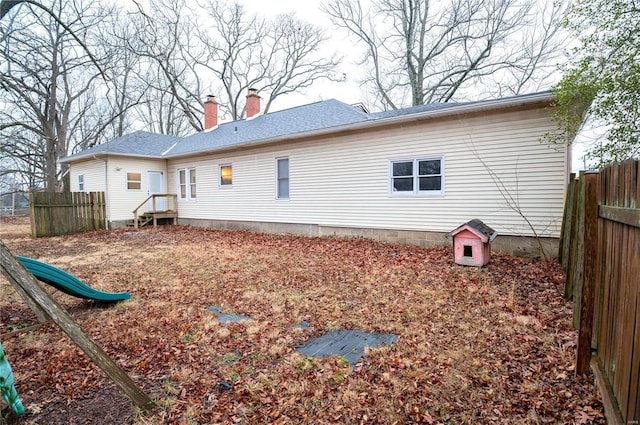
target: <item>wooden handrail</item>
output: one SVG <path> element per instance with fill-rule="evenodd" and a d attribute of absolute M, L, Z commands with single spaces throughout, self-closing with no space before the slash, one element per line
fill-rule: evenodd
<path fill-rule="evenodd" d="M 134 228 L 138 229 L 138 218 L 139 212 L 138 214 L 139 209 L 146 205 L 149 200 L 152 200 L 152 212 L 156 213 L 156 197 L 162 197 L 164 198 L 169 197 L 173 197 L 177 209 L 177 194 L 153 194 L 148 197 L 140 204 L 133 210 L 134 218 Z"/>

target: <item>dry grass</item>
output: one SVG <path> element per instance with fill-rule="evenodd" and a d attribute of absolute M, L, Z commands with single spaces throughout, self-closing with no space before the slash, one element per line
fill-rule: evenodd
<path fill-rule="evenodd" d="M 570 329 L 570 306 L 558 294 L 564 278 L 556 265 L 496 255 L 489 266 L 480 270 L 453 265 L 449 248 L 426 249 L 356 240 L 313 238 L 206 230 L 175 226 L 137 231 L 107 232 L 34 240 L 24 236 L 24 224 L 1 223 L 0 237 L 17 254 L 34 257 L 62 267 L 98 289 L 131 292 L 133 300 L 106 308 L 55 293 L 93 338 L 157 400 L 161 408 L 132 419 L 139 424 L 174 423 L 584 423 L 604 423 L 601 406 L 590 378 L 574 378 L 575 332 Z M 33 323 L 34 317 L 5 282 L 0 280 L 2 341 L 14 368 L 19 391 L 28 409 L 63 402 L 73 406 L 107 385 L 104 376 L 52 324 L 7 336 L 10 330 Z M 294 348 L 330 329 L 355 329 L 397 334 L 400 340 L 391 346 L 371 350 L 355 369 L 337 358 L 313 359 L 296 354 Z M 222 325 L 205 307 L 216 304 L 225 311 L 251 316 L 255 321 Z M 36 422 L 65 416 L 43 416 L 31 410 L 28 419 Z M 290 328 L 304 319 L 313 326 L 312 332 Z"/>

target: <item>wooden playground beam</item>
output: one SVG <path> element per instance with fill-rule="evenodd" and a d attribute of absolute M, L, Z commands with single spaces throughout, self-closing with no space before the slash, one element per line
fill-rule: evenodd
<path fill-rule="evenodd" d="M 44 313 L 64 331 L 95 364 L 99 366 L 123 391 L 138 407 L 144 410 L 150 410 L 157 407 L 146 393 L 142 391 L 120 366 L 108 356 L 104 350 L 93 341 L 63 307 L 52 298 L 50 294 L 41 287 L 34 276 L 20 263 L 0 239 L 0 263 L 2 272 L 34 311 L 39 319 Z"/>

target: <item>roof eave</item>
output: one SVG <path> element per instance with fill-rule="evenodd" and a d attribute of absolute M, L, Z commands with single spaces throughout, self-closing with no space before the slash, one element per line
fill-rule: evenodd
<path fill-rule="evenodd" d="M 59 160 L 60 163 L 72 163 L 81 161 L 86 160 L 95 159 L 96 157 L 117 156 L 119 157 L 153 159 L 166 159 L 162 156 L 158 155 L 150 155 L 136 154 L 113 152 L 98 152 L 94 153 L 90 153 L 72 157 L 67 157 Z"/>

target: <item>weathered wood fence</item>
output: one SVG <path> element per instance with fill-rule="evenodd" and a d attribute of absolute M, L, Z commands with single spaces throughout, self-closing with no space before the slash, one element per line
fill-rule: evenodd
<path fill-rule="evenodd" d="M 30 195 L 30 209 L 32 237 L 50 236 L 105 229 L 106 206 L 104 192 L 67 192 L 61 193 L 35 192 Z"/>
<path fill-rule="evenodd" d="M 579 330 L 576 373 L 585 373 L 591 365 L 598 382 L 610 423 L 640 424 L 640 261 L 640 163 L 634 159 L 609 167 L 600 172 L 581 173 L 577 181 L 573 175 L 567 191 L 560 250 L 560 258 L 567 275 L 565 295 L 574 299 L 574 324 Z"/>

